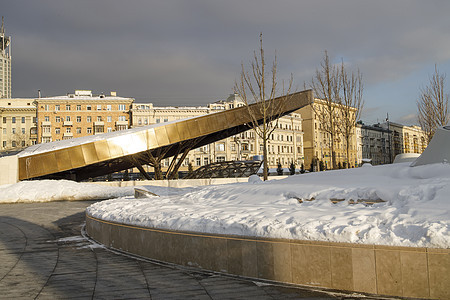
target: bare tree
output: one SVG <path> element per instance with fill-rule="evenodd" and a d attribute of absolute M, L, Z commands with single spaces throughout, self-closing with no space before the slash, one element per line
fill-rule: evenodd
<path fill-rule="evenodd" d="M 339 75 L 341 83 L 342 89 L 341 95 L 339 99 L 339 124 L 340 132 L 345 140 L 346 146 L 347 168 L 350 167 L 350 141 L 355 132 L 356 122 L 359 120 L 364 103 L 363 100 L 363 87 L 362 76 L 358 68 L 356 73 L 352 72 L 349 75 L 344 65 L 344 62 L 342 61 Z"/>
<path fill-rule="evenodd" d="M 260 43 L 259 52 L 255 51 L 253 59 L 251 62 L 251 72 L 246 71 L 242 63 L 241 68 L 240 80 L 235 82 L 235 90 L 242 98 L 247 108 L 252 121 L 252 127 L 256 133 L 263 141 L 263 178 L 267 181 L 268 152 L 267 147 L 269 136 L 278 127 L 278 119 L 281 115 L 283 110 L 283 105 L 289 97 L 293 81 L 292 73 L 287 87 L 285 88 L 283 81 L 282 87 L 281 98 L 285 97 L 284 101 L 275 101 L 277 91 L 277 80 L 276 76 L 277 70 L 277 59 L 276 52 L 270 73 L 266 75 L 266 64 L 264 54 L 262 32 L 260 35 Z M 251 103 L 256 103 L 257 105 L 250 106 Z"/>
<path fill-rule="evenodd" d="M 435 66 L 435 72 L 430 79 L 429 85 L 421 89 L 419 100 L 417 101 L 418 111 L 418 120 L 420 125 L 425 132 L 429 143 L 431 140 L 437 127 L 447 125 L 450 121 L 450 117 L 448 111 L 448 105 L 449 95 L 444 92 L 446 74 L 440 74 L 436 64 Z"/>
<path fill-rule="evenodd" d="M 316 98 L 321 100 L 314 102 L 318 104 L 311 104 L 315 115 L 317 116 L 321 130 L 329 134 L 330 138 L 330 147 L 332 168 L 337 168 L 336 162 L 335 143 L 338 136 L 338 131 L 339 117 L 337 112 L 340 99 L 340 93 L 342 88 L 342 84 L 339 76 L 340 72 L 339 68 L 337 66 L 331 65 L 327 51 L 325 53 L 319 69 L 316 69 L 316 72 L 311 82 L 311 87 L 313 90 Z"/>

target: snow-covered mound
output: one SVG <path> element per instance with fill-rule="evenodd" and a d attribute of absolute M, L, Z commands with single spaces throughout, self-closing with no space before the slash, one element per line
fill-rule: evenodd
<path fill-rule="evenodd" d="M 109 187 L 86 183 L 78 183 L 73 181 L 63 180 L 41 180 L 39 181 L 24 181 L 14 184 L 0 186 L 0 203 L 31 202 L 46 202 L 64 200 L 74 201 L 77 200 L 89 200 L 108 199 L 133 195 L 134 191 L 132 187 L 127 188 Z"/>
<path fill-rule="evenodd" d="M 450 248 L 450 164 L 438 164 L 409 167 L 409 163 L 323 172 L 291 176 L 283 180 L 260 182 L 252 179 L 249 183 L 240 183 L 227 185 L 177 189 L 146 187 L 151 191 L 162 196 L 143 199 L 128 197 L 96 203 L 87 208 L 88 215 L 107 220 L 134 225 L 169 229 L 250 236 L 388 245 Z M 353 204 L 358 201 L 379 202 L 372 205 L 362 203 Z"/>

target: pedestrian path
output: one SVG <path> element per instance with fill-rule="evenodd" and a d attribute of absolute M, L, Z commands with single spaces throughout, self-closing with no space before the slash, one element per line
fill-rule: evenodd
<path fill-rule="evenodd" d="M 0 204 L 0 299 L 298 299 L 302 298 L 319 299 L 353 299 L 353 297 L 287 286 L 272 285 L 188 268 L 184 268 L 134 257 L 106 249 L 82 235 L 82 227 L 84 220 L 84 209 L 93 202 L 54 202 L 33 204 Z"/>

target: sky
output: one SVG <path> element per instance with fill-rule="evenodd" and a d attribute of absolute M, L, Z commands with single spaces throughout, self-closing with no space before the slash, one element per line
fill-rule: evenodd
<path fill-rule="evenodd" d="M 388 112 L 391 120 L 408 125 L 416 123 L 417 101 L 421 88 L 427 85 L 436 65 L 442 74 L 450 74 L 450 1 L 392 0 L 371 1 L 361 0 L 348 1 L 316 0 L 312 1 L 286 0 L 188 0 L 126 0 L 83 0 L 71 1 L 49 0 L 16 0 L 1 2 L 0 15 L 4 16 L 6 33 L 12 37 L 12 97 L 36 97 L 39 89 L 43 97 L 70 94 L 76 89 L 86 89 L 98 94 L 117 90 L 118 96 L 133 97 L 138 102 L 151 102 L 158 106 L 180 106 L 203 105 L 227 98 L 233 91 L 234 83 L 240 76 L 241 64 L 248 67 L 255 51 L 259 46 L 259 36 L 262 32 L 267 64 L 271 65 L 276 50 L 278 65 L 277 77 L 280 82 L 293 75 L 295 89 L 299 91 L 309 84 L 315 71 L 320 65 L 326 49 L 333 63 L 344 62 L 349 70 L 359 69 L 363 75 L 365 104 L 362 119 L 367 124 L 384 121 Z M 446 90 L 448 94 L 450 83 L 447 77 Z"/>

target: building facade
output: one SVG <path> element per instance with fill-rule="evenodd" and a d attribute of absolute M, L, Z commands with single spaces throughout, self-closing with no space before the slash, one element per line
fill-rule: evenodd
<path fill-rule="evenodd" d="M 393 122 L 386 122 L 381 125 L 382 127 L 391 131 L 390 141 L 392 149 L 391 150 L 391 156 L 392 162 L 396 155 L 403 153 L 417 153 L 419 154 L 423 152 L 427 146 L 427 141 L 425 132 L 418 126 L 408 126 Z"/>
<path fill-rule="evenodd" d="M 0 99 L 0 151 L 4 151 L 17 150 L 37 143 L 36 111 L 36 108 L 33 103 L 34 99 L 22 99 L 18 98 L 12 99 L 4 99 Z"/>
<path fill-rule="evenodd" d="M 118 97 L 114 91 L 109 95 L 93 95 L 91 90 L 76 90 L 75 93 L 64 96 L 48 97 L 35 99 L 35 103 L 37 111 L 37 137 L 38 143 L 44 143 L 109 132 L 128 129 L 131 124 L 130 111 L 134 99 L 130 98 Z"/>
<path fill-rule="evenodd" d="M 0 98 L 11 98 L 11 45 L 10 47 L 11 41 L 11 37 L 6 35 L 4 26 L 3 17 L 2 18 L 2 23 L 0 31 Z"/>
<path fill-rule="evenodd" d="M 306 168 L 310 168 L 313 163 L 313 169 L 317 169 L 313 162 L 323 161 L 325 169 L 332 169 L 331 155 L 331 137 L 329 133 L 325 131 L 323 126 L 316 112 L 321 111 L 321 107 L 325 104 L 319 99 L 315 99 L 315 102 L 311 105 L 305 106 L 296 112 L 301 114 L 303 121 L 303 130 L 304 134 L 303 138 L 304 142 L 304 163 Z M 336 133 L 334 144 L 336 159 L 336 164 L 340 164 L 342 167 L 347 164 L 351 167 L 358 166 L 357 153 L 357 144 L 356 133 L 351 136 L 349 142 L 350 149 L 349 154 L 350 158 L 347 158 L 347 153 L 346 142 L 342 134 Z"/>
<path fill-rule="evenodd" d="M 362 159 L 370 159 L 372 164 L 373 165 L 388 164 L 392 162 L 391 157 L 391 150 L 389 140 L 391 132 L 379 124 L 371 125 L 366 125 L 361 122 L 357 122 L 355 130 L 356 130 L 357 146 L 357 161 L 359 166 L 362 162 Z"/>
<path fill-rule="evenodd" d="M 186 171 L 189 163 L 195 168 L 206 165 L 213 162 L 240 160 L 252 160 L 254 155 L 263 155 L 263 141 L 252 129 L 242 133 L 196 149 L 191 150 L 182 165 L 179 171 Z M 284 167 L 288 167 L 292 161 L 299 167 L 303 162 L 303 142 L 302 119 L 300 114 L 296 113 L 292 113 L 279 119 L 278 126 L 270 136 L 268 143 L 268 160 L 270 168 L 276 168 L 279 162 Z M 132 126 L 142 126 L 173 121 L 235 108 L 245 105 L 241 98 L 238 94 L 232 94 L 225 100 L 221 100 L 207 105 L 203 107 L 157 107 L 150 103 L 134 103 L 132 110 Z M 167 159 L 162 161 L 162 169 L 164 170 L 169 166 L 170 160 Z M 152 168 L 148 167 L 147 171 L 152 171 Z"/>

